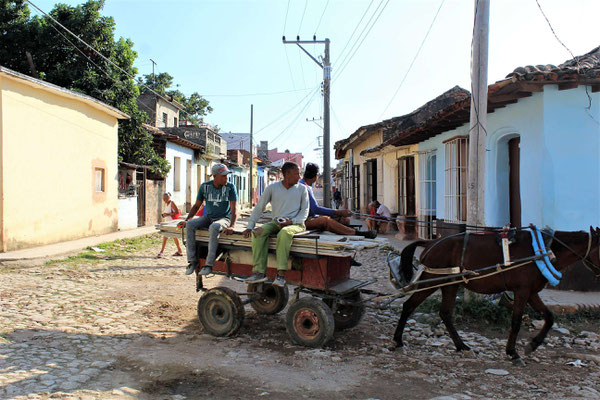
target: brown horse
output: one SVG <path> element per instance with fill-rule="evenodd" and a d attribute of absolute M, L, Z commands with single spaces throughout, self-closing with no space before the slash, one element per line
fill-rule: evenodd
<path fill-rule="evenodd" d="M 546 286 L 547 282 L 533 261 L 517 268 L 471 281 L 469 276 L 466 282 L 456 278 L 460 283 L 442 287 L 442 301 L 439 313 L 458 351 L 470 349 L 460 338 L 454 326 L 452 314 L 458 289 L 461 285 L 474 292 L 484 294 L 490 294 L 510 291 L 514 292 L 514 299 L 511 328 L 506 347 L 506 352 L 516 366 L 524 364 L 515 348 L 515 344 L 521 324 L 524 310 L 527 303 L 536 311 L 543 314 L 545 323 L 539 333 L 531 341 L 526 350 L 527 355 L 542 344 L 554 321 L 554 316 L 537 294 Z M 412 261 L 416 247 L 424 247 L 419 262 L 430 269 L 461 267 L 461 271 L 474 270 L 504 262 L 502 248 L 498 243 L 496 234 L 491 232 L 449 237 L 430 241 L 418 241 L 410 244 L 401 253 L 401 269 L 405 279 L 409 282 L 414 273 Z M 560 271 L 580 260 L 596 274 L 600 273 L 600 230 L 589 227 L 591 232 L 579 231 L 574 232 L 562 231 L 554 231 L 550 248 L 556 257 L 555 268 Z M 412 312 L 429 296 L 435 292 L 438 288 L 428 288 L 435 283 L 423 283 L 416 287 L 429 289 L 412 294 L 405 303 L 394 336 L 395 348 L 403 345 L 402 336 L 405 325 Z M 531 233 L 526 230 L 518 230 L 515 235 L 515 242 L 510 245 L 510 259 L 517 260 L 533 256 Z M 424 272 L 416 282 L 427 279 L 438 278 L 443 275 Z"/>

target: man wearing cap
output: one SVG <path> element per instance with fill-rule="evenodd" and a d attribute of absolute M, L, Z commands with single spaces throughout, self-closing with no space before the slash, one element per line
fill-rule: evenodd
<path fill-rule="evenodd" d="M 196 201 L 185 220 L 177 225 L 182 228 L 187 226 L 186 239 L 186 247 L 187 259 L 189 264 L 186 271 L 187 275 L 192 274 L 199 265 L 196 249 L 196 242 L 195 237 L 197 229 L 209 228 L 209 245 L 205 264 L 199 274 L 206 275 L 211 273 L 215 261 L 218 244 L 219 233 L 223 232 L 227 235 L 232 234 L 237 218 L 237 189 L 232 183 L 228 182 L 228 174 L 232 172 L 223 164 L 214 164 L 211 171 L 214 180 L 204 182 L 199 188 Z M 204 202 L 205 204 L 203 216 L 198 218 L 193 218 Z"/>

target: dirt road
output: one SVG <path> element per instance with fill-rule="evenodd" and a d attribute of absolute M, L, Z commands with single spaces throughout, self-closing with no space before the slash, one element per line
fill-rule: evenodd
<path fill-rule="evenodd" d="M 194 278 L 184 275 L 184 260 L 180 257 L 153 258 L 158 251 L 157 242 L 152 247 L 125 255 L 106 257 L 102 254 L 50 262 L 4 264 L 0 268 L 0 398 L 117 399 L 282 399 L 299 398 L 322 399 L 427 399 L 532 398 L 557 399 L 600 398 L 600 342 L 597 321 L 574 326 L 560 325 L 560 331 L 552 331 L 547 344 L 525 360 L 528 366 L 516 369 L 504 356 L 504 346 L 507 332 L 498 332 L 476 325 L 459 325 L 463 339 L 478 352 L 456 353 L 436 314 L 420 314 L 411 320 L 405 338 L 408 346 L 395 352 L 388 350 L 400 307 L 381 309 L 370 308 L 359 326 L 341 333 L 324 349 L 310 349 L 292 345 L 286 335 L 283 312 L 275 316 L 258 315 L 247 305 L 244 326 L 236 337 L 220 339 L 202 333 L 196 314 L 197 294 L 194 289 Z M 378 278 L 375 290 L 390 291 L 383 254 L 374 249 L 357 257 L 365 264 L 352 272 L 359 279 Z M 213 277 L 207 283 L 212 286 L 223 285 L 243 291 L 242 284 Z M 534 332 L 529 321 L 520 332 L 520 350 Z"/>

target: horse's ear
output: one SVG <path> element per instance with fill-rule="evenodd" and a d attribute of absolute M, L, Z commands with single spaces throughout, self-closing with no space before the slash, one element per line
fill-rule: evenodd
<path fill-rule="evenodd" d="M 600 236 L 600 228 L 598 227 L 595 228 L 595 233 Z"/>

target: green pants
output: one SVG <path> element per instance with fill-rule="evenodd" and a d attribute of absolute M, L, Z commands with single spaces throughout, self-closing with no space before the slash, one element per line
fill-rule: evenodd
<path fill-rule="evenodd" d="M 269 241 L 269 236 L 277 232 L 276 252 L 277 264 L 277 269 L 283 271 L 287 270 L 290 249 L 294 234 L 302 232 L 306 230 L 304 224 L 295 224 L 289 225 L 281 229 L 275 220 L 261 226 L 263 232 L 257 236 L 252 235 L 253 272 L 266 273 Z"/>

